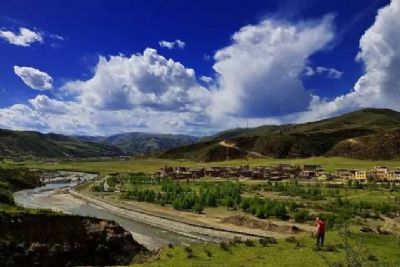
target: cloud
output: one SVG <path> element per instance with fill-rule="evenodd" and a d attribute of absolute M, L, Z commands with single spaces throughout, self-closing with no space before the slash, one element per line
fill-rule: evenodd
<path fill-rule="evenodd" d="M 306 66 L 304 70 L 304 74 L 307 76 L 313 76 L 317 74 L 326 74 L 326 77 L 332 79 L 339 79 L 342 77 L 343 73 L 343 72 L 333 68 L 326 68 L 328 67 L 319 66 L 314 69 L 312 67 L 308 66 Z"/>
<path fill-rule="evenodd" d="M 174 41 L 161 41 L 159 42 L 159 46 L 164 48 L 173 49 L 177 48 L 181 49 L 185 48 L 186 43 L 178 39 Z"/>
<path fill-rule="evenodd" d="M 59 103 L 55 102 L 51 99 L 44 99 L 44 102 L 42 97 L 31 102 L 32 106 L 19 104 L 0 109 L 0 128 L 10 128 L 20 130 L 33 130 L 45 132 L 54 132 L 74 135 L 78 134 L 87 135 L 103 135 L 114 134 L 123 132 L 138 131 L 165 133 L 185 133 L 198 135 L 209 134 L 210 130 L 208 118 L 202 114 L 198 113 L 166 111 L 157 111 L 146 109 L 117 110 L 113 111 L 107 110 L 94 110 L 79 103 L 75 102 L 69 102 Z M 62 112 L 56 112 L 60 110 L 59 104 L 63 110 Z M 34 103 L 43 101 L 41 104 Z"/>
<path fill-rule="evenodd" d="M 384 106 L 399 109 L 400 93 L 400 78 L 399 74 L 400 64 L 400 0 L 392 0 L 389 5 L 379 10 L 374 23 L 364 34 L 361 38 L 360 43 L 360 51 L 357 56 L 357 60 L 363 62 L 365 69 L 365 73 L 356 83 L 353 92 L 359 96 L 359 105 L 365 105 Z"/>
<path fill-rule="evenodd" d="M 45 95 L 38 95 L 34 98 L 29 100 L 29 102 L 36 111 L 49 113 L 54 114 L 61 114 L 69 112 L 74 105 L 73 103 L 69 102 L 60 101 L 55 99 L 52 99 Z"/>
<path fill-rule="evenodd" d="M 26 105 L 20 104 L 16 104 L 6 108 L 0 109 L 0 128 L 6 128 L 18 130 L 43 130 L 47 128 L 46 122 L 43 122 L 43 117 L 39 116 L 37 112 Z"/>
<path fill-rule="evenodd" d="M 201 75 L 200 80 L 205 83 L 209 83 L 213 82 L 213 78 L 212 78 L 208 76 L 202 76 Z"/>
<path fill-rule="evenodd" d="M 305 66 L 304 70 L 304 74 L 307 76 L 313 76 L 315 75 L 315 71 L 312 67 L 308 66 Z"/>
<path fill-rule="evenodd" d="M 354 86 L 354 89 L 348 93 L 337 97 L 331 101 L 315 97 L 310 106 L 309 111 L 300 114 L 298 121 L 306 121 L 319 119 L 338 114 L 365 107 L 388 108 L 399 110 L 400 94 L 400 78 L 399 74 L 400 64 L 400 0 L 392 0 L 390 4 L 380 9 L 373 24 L 363 35 L 360 40 L 360 50 L 356 58 L 360 62 L 364 65 L 365 73 L 358 80 Z"/>
<path fill-rule="evenodd" d="M 43 43 L 43 37 L 42 33 L 38 32 L 35 32 L 23 27 L 19 29 L 19 33 L 15 33 L 11 31 L 5 30 L 0 30 L 0 39 L 3 39 L 9 43 L 17 46 L 28 47 L 32 44 L 36 42 Z"/>
<path fill-rule="evenodd" d="M 51 76 L 50 76 L 46 73 L 34 68 L 30 67 L 26 67 L 14 66 L 14 71 L 17 76 L 21 78 L 24 83 L 28 86 L 33 89 L 40 90 L 49 90 L 53 88 L 52 84 L 53 80 Z"/>
<path fill-rule="evenodd" d="M 63 41 L 66 39 L 62 36 L 57 34 L 50 34 L 49 37 L 56 40 Z"/>
<path fill-rule="evenodd" d="M 316 72 L 322 74 L 322 73 L 326 73 L 328 78 L 335 79 L 340 79 L 342 77 L 343 73 L 343 72 L 340 71 L 333 68 L 328 68 L 320 66 L 316 68 Z"/>
<path fill-rule="evenodd" d="M 84 81 L 75 81 L 67 83 L 63 88 L 73 95 L 84 104 L 100 110 L 124 110 L 138 107 L 149 108 L 155 110 L 173 110 L 179 112 L 190 110 L 199 110 L 202 106 L 206 104 L 204 99 L 208 99 L 208 90 L 197 83 L 194 70 L 189 68 L 185 68 L 182 64 L 171 59 L 167 59 L 157 53 L 155 49 L 146 48 L 143 54 L 135 54 L 130 57 L 121 56 L 112 56 L 108 59 L 104 57 L 100 57 L 94 75 L 91 79 Z"/>
<path fill-rule="evenodd" d="M 286 114 L 307 107 L 312 97 L 304 88 L 299 77 L 306 65 L 307 58 L 313 53 L 323 48 L 333 37 L 330 18 L 325 18 L 319 21 L 299 23 L 295 25 L 269 20 L 264 21 L 257 25 L 243 27 L 233 36 L 231 45 L 220 50 L 215 55 L 215 79 L 206 76 L 196 77 L 195 71 L 172 59 L 168 59 L 158 53 L 156 49 L 146 48 L 144 52 L 129 56 L 121 55 L 100 58 L 90 79 L 71 81 L 60 87 L 65 99 L 56 100 L 44 95 L 39 95 L 30 101 L 25 107 L 0 109 L 0 115 L 9 116 L 8 123 L 14 126 L 16 122 L 10 120 L 19 116 L 37 120 L 37 124 L 33 125 L 21 121 L 21 126 L 25 129 L 39 129 L 45 131 L 86 134 L 108 134 L 127 131 L 176 132 L 200 135 L 225 128 L 244 124 L 249 116 L 254 124 L 280 122 L 273 115 L 261 112 L 263 107 L 270 111 L 281 105 L 276 114 Z M 208 85 L 209 89 L 200 85 L 198 80 Z M 221 114 L 224 120 L 218 120 Z"/>
<path fill-rule="evenodd" d="M 94 135 L 133 131 L 186 133 L 200 135 L 231 127 L 250 125 L 302 122 L 320 119 L 365 107 L 385 107 L 399 110 L 400 94 L 400 78 L 398 74 L 400 67 L 400 0 L 393 0 L 389 5 L 379 10 L 374 23 L 361 37 L 360 50 L 356 58 L 364 66 L 365 72 L 349 92 L 334 99 L 326 99 L 312 94 L 305 88 L 301 79 L 306 75 L 324 74 L 329 78 L 340 78 L 340 71 L 323 66 L 311 67 L 310 56 L 324 48 L 335 38 L 331 17 L 327 16 L 319 20 L 293 23 L 266 19 L 258 24 L 243 27 L 233 35 L 231 44 L 215 52 L 212 78 L 203 75 L 197 78 L 195 71 L 172 59 L 165 58 L 154 49 L 147 48 L 141 53 L 125 56 L 100 57 L 92 77 L 86 80 L 77 80 L 66 83 L 61 89 L 67 96 L 63 99 L 54 99 L 40 94 L 25 105 L 14 105 L 0 110 L 0 127 L 60 132 L 70 134 L 87 134 Z"/>
<path fill-rule="evenodd" d="M 311 95 L 304 87 L 300 77 L 306 65 L 309 56 L 322 49 L 333 39 L 334 35 L 332 27 L 332 16 L 327 16 L 321 20 L 310 22 L 300 22 L 296 24 L 292 24 L 267 19 L 256 25 L 251 25 L 243 27 L 232 36 L 232 44 L 216 52 L 214 58 L 216 62 L 213 67 L 218 75 L 219 90 L 215 92 L 213 108 L 215 113 L 243 117 L 255 117 L 278 116 L 306 110 L 311 100 Z"/>

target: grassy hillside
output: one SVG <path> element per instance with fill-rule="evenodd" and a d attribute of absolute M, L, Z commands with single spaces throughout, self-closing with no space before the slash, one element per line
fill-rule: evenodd
<path fill-rule="evenodd" d="M 90 142 L 81 141 L 67 136 L 56 134 L 44 134 L 36 132 L 26 131 L 13 131 L 0 129 L 0 156 L 5 157 L 38 157 L 55 158 L 86 157 L 109 156 L 116 156 L 121 154 L 121 152 L 118 148 L 107 145 Z"/>
<path fill-rule="evenodd" d="M 328 152 L 328 156 L 337 156 L 339 155 L 354 158 L 364 159 L 367 154 L 369 159 L 389 159 L 398 158 L 400 154 L 400 129 L 382 131 L 372 135 L 363 136 L 344 140 L 335 145 L 332 150 Z"/>
<path fill-rule="evenodd" d="M 126 133 L 113 135 L 108 137 L 96 136 L 78 136 L 77 139 L 85 141 L 90 141 L 117 147 L 126 154 L 149 154 L 154 153 L 181 146 L 191 144 L 197 141 L 197 137 L 185 135 L 163 134 L 156 134 L 136 132 Z"/>
<path fill-rule="evenodd" d="M 393 142 L 398 135 L 400 127 L 400 113 L 392 110 L 384 109 L 372 109 L 368 108 L 337 117 L 310 123 L 275 126 L 268 125 L 247 129 L 233 129 L 200 139 L 199 143 L 189 146 L 180 147 L 166 151 L 162 156 L 168 158 L 185 158 L 204 161 L 226 160 L 226 156 L 222 152 L 220 157 L 215 157 L 215 148 L 221 140 L 226 140 L 238 147 L 244 158 L 251 151 L 268 157 L 283 158 L 309 157 L 326 155 L 345 156 L 363 159 L 391 159 L 400 157 L 400 149 L 398 144 Z M 356 139 L 358 146 L 353 146 Z M 382 144 L 387 144 L 383 148 Z"/>

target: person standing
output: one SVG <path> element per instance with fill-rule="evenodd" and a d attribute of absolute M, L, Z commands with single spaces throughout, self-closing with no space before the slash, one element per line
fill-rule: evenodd
<path fill-rule="evenodd" d="M 326 226 L 325 222 L 321 217 L 317 217 L 316 219 L 317 231 L 317 247 L 319 248 L 323 247 L 324 243 L 325 235 L 325 230 Z"/>

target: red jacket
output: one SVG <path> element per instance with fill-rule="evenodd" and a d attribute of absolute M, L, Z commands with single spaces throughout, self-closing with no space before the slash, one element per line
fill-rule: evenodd
<path fill-rule="evenodd" d="M 317 233 L 320 234 L 324 234 L 325 232 L 325 222 L 323 220 L 319 220 L 318 222 L 317 220 Z"/>

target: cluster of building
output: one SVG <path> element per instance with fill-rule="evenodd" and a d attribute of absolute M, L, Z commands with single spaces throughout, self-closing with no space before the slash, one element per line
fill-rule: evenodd
<path fill-rule="evenodd" d="M 304 166 L 288 164 L 280 164 L 275 166 L 263 166 L 251 167 L 248 165 L 232 167 L 217 167 L 201 168 L 179 167 L 165 167 L 154 173 L 154 177 L 161 178 L 169 177 L 173 179 L 192 179 L 206 177 L 237 178 L 265 179 L 278 181 L 281 180 L 299 177 L 306 178 L 314 178 L 323 175 L 324 171 L 319 165 L 304 165 Z"/>
<path fill-rule="evenodd" d="M 281 164 L 274 166 L 263 166 L 251 167 L 248 165 L 232 167 L 210 167 L 206 168 L 176 167 L 171 167 L 165 166 L 152 175 L 157 178 L 164 178 L 168 177 L 174 179 L 192 179 L 206 177 L 237 178 L 245 178 L 271 180 L 279 181 L 280 180 L 295 178 L 306 179 L 320 178 L 329 179 L 357 180 L 362 181 L 373 180 L 378 181 L 400 181 L 400 168 L 398 168 L 391 170 L 387 167 L 381 166 L 366 170 L 358 169 L 339 169 L 332 173 L 327 173 L 322 169 L 320 165 L 306 165 Z"/>
<path fill-rule="evenodd" d="M 383 181 L 400 181 L 400 168 L 395 168 L 394 170 L 390 170 L 388 167 L 382 166 L 378 166 L 371 169 L 366 170 L 360 169 L 340 169 L 336 171 L 336 176 L 341 179 L 346 179 L 364 181 L 368 180 Z"/>
<path fill-rule="evenodd" d="M 41 177 L 41 181 L 43 184 L 47 184 L 68 183 L 73 183 L 73 182 L 78 184 L 83 182 L 85 181 L 89 181 L 94 180 L 97 176 L 97 174 L 79 172 L 57 171 L 55 172 L 47 172 L 42 174 Z"/>

